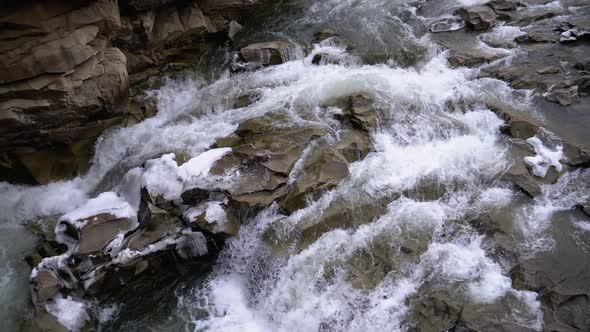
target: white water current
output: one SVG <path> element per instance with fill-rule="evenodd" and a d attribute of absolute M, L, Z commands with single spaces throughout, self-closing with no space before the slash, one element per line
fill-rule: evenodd
<path fill-rule="evenodd" d="M 528 257 L 551 247 L 551 218 L 554 212 L 571 209 L 569 198 L 583 195 L 575 190 L 564 196 L 557 195 L 573 178 L 587 174 L 566 174 L 557 184 L 544 186 L 542 196 L 532 200 L 499 178 L 511 165 L 509 146 L 500 129 L 504 122 L 485 105 L 504 105 L 528 113 L 530 101 L 501 81 L 476 77 L 478 69 L 450 68 L 446 54 L 430 43 L 429 38 L 416 33 L 420 21 L 409 3 L 363 0 L 332 0 L 309 5 L 308 22 L 347 18 L 363 19 L 367 26 L 367 33 L 386 41 L 391 21 L 357 16 L 372 13 L 378 18 L 392 17 L 387 11 L 402 8 L 412 15 L 398 36 L 427 50 L 424 59 L 409 67 L 400 67 L 394 62 L 364 66 L 359 58 L 338 45 L 317 45 L 307 56 L 253 72 L 234 74 L 225 73 L 212 82 L 191 79 L 171 81 L 152 93 L 158 100 L 158 115 L 132 126 L 110 130 L 99 139 L 90 171 L 76 179 L 35 187 L 0 184 L 0 277 L 1 319 L 9 332 L 27 309 L 29 271 L 22 260 L 34 243 L 23 224 L 37 218 L 62 216 L 104 192 L 116 192 L 136 208 L 137 183 L 121 181 L 127 172 L 136 172 L 146 161 L 170 153 L 194 157 L 206 152 L 215 140 L 232 133 L 242 121 L 273 112 L 285 116 L 290 124 L 315 123 L 338 135 L 338 124 L 322 105 L 337 98 L 360 94 L 373 98 L 379 114 L 379 126 L 370 134 L 375 145 L 367 157 L 349 165 L 350 176 L 338 186 L 289 216 L 282 215 L 276 205 L 268 207 L 242 225 L 238 236 L 228 240 L 211 274 L 204 281 L 177 291 L 176 311 L 184 329 L 194 331 L 406 331 L 413 327 L 416 305 L 433 293 L 466 307 L 482 329 L 500 322 L 540 331 L 543 319 L 537 292 L 514 289 L 505 260 L 494 253 L 494 241 L 467 222 L 488 213 L 500 215 L 508 221 L 509 245 L 516 256 Z M 362 221 L 360 227 L 330 230 L 305 247 L 286 256 L 275 256 L 262 234 L 273 224 L 280 223 L 287 231 L 306 218 L 319 218 L 332 203 L 345 201 L 352 208 L 384 206 L 384 213 Z M 358 257 L 367 260 L 382 253 L 388 267 L 373 287 L 359 287 L 349 271 L 364 268 Z M 234 109 L 233 102 L 241 94 L 254 90 L 261 98 L 247 107 Z M 150 178 L 166 192 L 178 177 L 169 178 L 160 174 Z M 311 62 L 317 52 L 330 54 L 338 63 L 316 65 Z M 442 194 L 432 199 L 418 193 L 433 186 Z M 169 322 L 163 319 L 149 327 L 155 330 L 170 330 Z M 488 38 L 517 35 L 506 28 Z M 398 258 L 406 247 L 412 249 L 412 258 Z M 577 220 L 579 229 L 588 231 L 588 222 Z M 460 0 L 461 4 L 479 4 L 486 1 Z"/>

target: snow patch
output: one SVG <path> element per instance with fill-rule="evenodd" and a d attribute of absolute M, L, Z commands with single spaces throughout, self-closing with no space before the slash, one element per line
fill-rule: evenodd
<path fill-rule="evenodd" d="M 167 154 L 157 159 L 153 159 L 146 162 L 145 170 L 142 176 L 142 185 L 147 188 L 150 193 L 156 195 L 162 195 L 163 199 L 170 200 L 179 199 L 181 195 L 185 190 L 193 188 L 196 185 L 209 173 L 213 164 L 226 154 L 230 152 L 232 148 L 220 148 L 209 150 L 191 159 L 179 167 L 176 161 L 174 153 Z"/>
<path fill-rule="evenodd" d="M 554 151 L 544 145 L 542 141 L 537 136 L 533 136 L 525 141 L 533 147 L 537 155 L 532 157 L 525 157 L 524 159 L 525 163 L 531 166 L 533 170 L 533 175 L 544 178 L 551 166 L 554 166 L 558 172 L 562 172 L 563 167 L 560 161 L 563 157 L 563 146 L 558 146 Z"/>
<path fill-rule="evenodd" d="M 128 218 L 132 219 L 136 218 L 136 210 L 127 202 L 122 199 L 114 192 L 104 192 L 95 198 L 88 200 L 85 204 L 74 210 L 69 212 L 61 217 L 59 221 L 65 221 L 80 229 L 87 223 L 82 220 L 98 215 L 107 213 L 112 215 L 117 218 Z"/>

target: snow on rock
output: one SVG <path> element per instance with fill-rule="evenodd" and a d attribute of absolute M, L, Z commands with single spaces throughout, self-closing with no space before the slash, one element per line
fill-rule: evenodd
<path fill-rule="evenodd" d="M 74 300 L 70 297 L 66 298 L 58 298 L 51 302 L 45 305 L 46 310 L 52 315 L 65 327 L 70 331 L 76 332 L 81 330 L 85 323 L 89 318 L 84 304 Z"/>
<path fill-rule="evenodd" d="M 193 181 L 201 177 L 206 176 L 209 172 L 214 163 L 231 151 L 231 148 L 219 148 L 209 150 L 191 159 L 183 165 L 179 167 L 179 173 L 181 177 L 186 183 L 190 185 Z"/>
<path fill-rule="evenodd" d="M 156 195 L 160 195 L 167 200 L 174 200 L 179 198 L 183 191 L 190 188 L 208 174 L 214 163 L 226 154 L 231 151 L 231 148 L 218 148 L 209 150 L 191 159 L 179 167 L 176 161 L 174 153 L 164 155 L 157 159 L 153 159 L 146 162 L 145 170 L 142 176 L 142 186 L 146 187 L 151 194 Z"/>
<path fill-rule="evenodd" d="M 112 215 L 117 218 L 127 218 L 132 219 L 136 218 L 136 210 L 127 202 L 121 198 L 114 192 L 105 192 L 94 198 L 89 200 L 81 206 L 69 212 L 61 217 L 59 221 L 64 221 L 73 225 L 79 229 L 87 223 L 82 220 L 98 215 L 107 213 Z"/>
<path fill-rule="evenodd" d="M 161 156 L 160 158 L 147 161 L 145 165 L 145 170 L 142 176 L 142 186 L 147 188 L 150 193 L 154 195 L 162 195 L 163 199 L 170 200 L 178 199 L 182 193 L 183 187 L 183 183 L 179 174 L 177 162 L 175 160 L 175 153 L 171 153 Z"/>
<path fill-rule="evenodd" d="M 528 157 L 524 158 L 525 163 L 531 166 L 533 171 L 533 175 L 544 178 L 551 166 L 554 166 L 558 172 L 562 171 L 563 167 L 560 161 L 563 157 L 563 146 L 558 146 L 554 151 L 544 145 L 542 141 L 537 136 L 533 136 L 525 141 L 535 149 L 536 156 Z"/>

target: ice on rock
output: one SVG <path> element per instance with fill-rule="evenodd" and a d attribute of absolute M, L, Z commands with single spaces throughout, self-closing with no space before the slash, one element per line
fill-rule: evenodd
<path fill-rule="evenodd" d="M 554 166 L 558 172 L 562 171 L 563 167 L 560 161 L 563 157 L 563 146 L 558 146 L 554 151 L 544 145 L 542 141 L 537 136 L 533 136 L 525 141 L 535 149 L 536 156 L 528 157 L 524 158 L 525 163 L 532 167 L 533 175 L 544 178 L 551 166 Z"/>
<path fill-rule="evenodd" d="M 64 221 L 69 223 L 80 229 L 86 224 L 81 221 L 95 215 L 108 213 L 118 218 L 125 218 L 136 219 L 136 210 L 127 202 L 120 197 L 114 192 L 104 192 L 95 198 L 88 200 L 85 204 L 74 210 L 69 212 L 61 217 L 59 221 Z"/>
<path fill-rule="evenodd" d="M 231 148 L 219 148 L 209 150 L 191 159 L 182 165 L 178 166 L 174 153 L 167 154 L 157 159 L 153 159 L 146 162 L 145 170 L 142 176 L 142 185 L 148 189 L 151 194 L 160 195 L 167 200 L 174 200 L 179 198 L 183 191 L 192 187 L 206 176 L 209 172 L 214 163 L 226 154 L 231 151 Z"/>
<path fill-rule="evenodd" d="M 183 187 L 182 179 L 180 178 L 177 164 L 174 153 L 170 153 L 162 156 L 156 159 L 152 159 L 146 162 L 145 166 L 145 170 L 142 176 L 142 186 L 147 188 L 149 192 L 155 195 L 160 195 L 167 200 L 171 200 L 179 198 L 182 193 Z"/>

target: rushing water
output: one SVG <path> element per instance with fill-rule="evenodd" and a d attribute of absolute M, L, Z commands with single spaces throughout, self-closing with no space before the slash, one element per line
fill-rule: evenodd
<path fill-rule="evenodd" d="M 185 278 L 148 301 L 152 305 L 126 304 L 103 308 L 104 330 L 155 330 L 228 331 L 407 330 L 413 326 L 420 301 L 436 294 L 449 302 L 465 304 L 467 312 L 483 328 L 502 322 L 538 330 L 543 322 L 537 293 L 515 289 L 508 275 L 509 259 L 496 254 L 494 240 L 481 234 L 470 221 L 492 216 L 508 234 L 501 244 L 519 257 L 530 257 L 555 245 L 551 228 L 554 212 L 568 210 L 585 188 L 572 189 L 571 180 L 589 175 L 585 173 L 567 174 L 555 185 L 544 187 L 542 197 L 532 200 L 497 179 L 512 163 L 506 138 L 499 131 L 503 122 L 484 105 L 506 105 L 524 112 L 531 112 L 529 94 L 511 90 L 505 83 L 491 79 L 476 79 L 477 69 L 449 68 L 445 55 L 432 44 L 425 29 L 434 16 L 449 14 L 454 6 L 484 2 L 472 0 L 440 1 L 439 12 L 429 13 L 430 18 L 417 17 L 415 5 L 419 1 L 381 0 L 286 1 L 275 6 L 244 33 L 249 39 L 278 37 L 299 42 L 310 39 L 314 32 L 329 27 L 357 46 L 352 50 L 329 44 L 310 45 L 308 56 L 295 56 L 290 62 L 253 72 L 230 75 L 222 70 L 215 81 L 173 80 L 154 93 L 158 101 L 159 115 L 133 126 L 109 131 L 98 141 L 91 171 L 76 179 L 35 188 L 0 184 L 1 235 L 0 269 L 1 301 L 0 320 L 12 331 L 28 307 L 28 270 L 22 260 L 34 241 L 21 224 L 36 217 L 62 215 L 100 193 L 116 186 L 127 171 L 167 152 L 180 152 L 194 157 L 207 149 L 216 139 L 232 133 L 241 121 L 272 112 L 287 116 L 292 124 L 316 122 L 338 135 L 338 126 L 320 105 L 335 98 L 361 94 L 374 98 L 380 119 L 379 127 L 371 133 L 375 146 L 366 158 L 350 165 L 350 177 L 304 209 L 289 216 L 281 215 L 275 205 L 267 208 L 247 222 L 236 237 L 229 240 L 211 274 L 205 278 Z M 385 207 L 383 214 L 362 221 L 359 228 L 331 230 L 299 252 L 277 257 L 262 239 L 266 229 L 278 221 L 287 229 L 305 218 L 315 218 L 337 202 L 345 202 L 353 209 Z M 358 287 L 372 277 L 363 272 L 367 259 L 387 266 L 371 287 Z M 262 98 L 246 108 L 232 109 L 233 100 L 245 91 L 256 90 Z M 314 65 L 311 60 L 320 51 L 338 59 L 340 64 Z M 586 221 L 565 217 L 566 222 L 578 225 L 580 233 L 588 228 Z M 422 189 L 432 187 L 444 194 L 429 199 Z M 491 36 L 509 43 L 515 31 Z M 411 248 L 413 254 L 403 258 L 399 248 Z"/>

